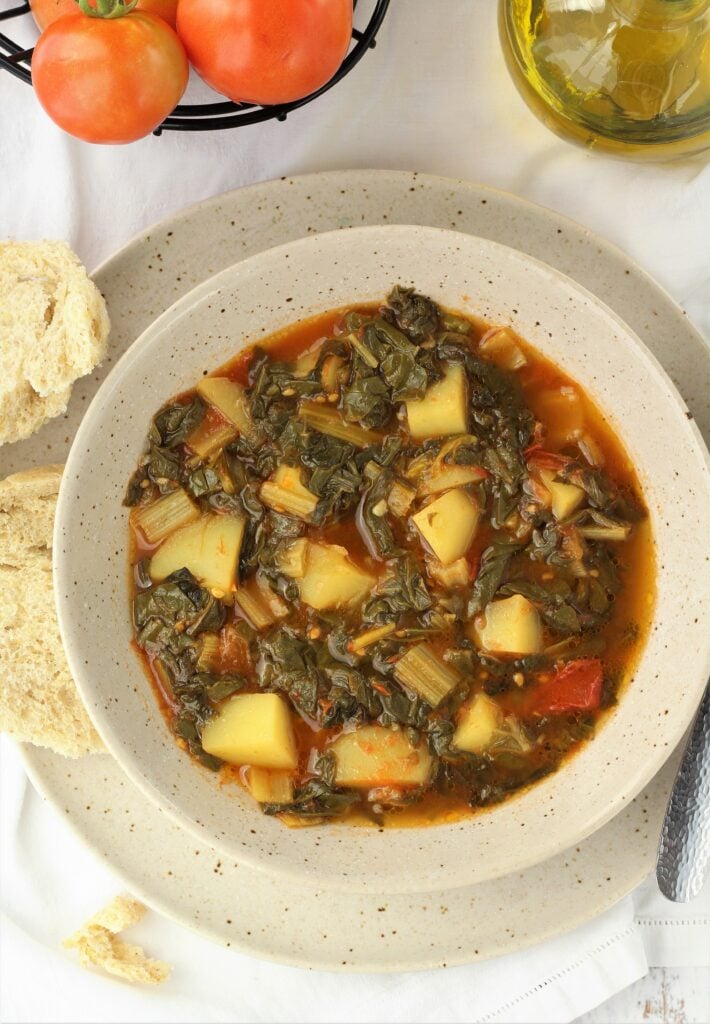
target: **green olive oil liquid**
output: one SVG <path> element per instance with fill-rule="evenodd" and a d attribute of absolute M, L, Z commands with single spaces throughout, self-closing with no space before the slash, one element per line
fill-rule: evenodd
<path fill-rule="evenodd" d="M 500 32 L 505 57 L 516 85 L 533 112 L 555 133 L 589 148 L 638 159 L 666 159 L 688 155 L 710 147 L 710 0 L 500 0 Z"/>

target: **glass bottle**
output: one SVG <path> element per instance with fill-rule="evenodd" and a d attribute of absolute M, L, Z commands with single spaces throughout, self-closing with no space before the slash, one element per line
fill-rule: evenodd
<path fill-rule="evenodd" d="M 666 159 L 695 153 L 710 146 L 710 0 L 499 0 L 500 34 L 506 61 L 517 87 L 534 113 L 553 131 L 584 146 L 618 155 L 644 159 Z"/>

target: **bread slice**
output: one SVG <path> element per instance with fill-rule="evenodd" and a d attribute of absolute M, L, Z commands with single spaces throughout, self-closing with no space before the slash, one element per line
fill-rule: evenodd
<path fill-rule="evenodd" d="M 26 438 L 51 418 L 65 412 L 74 380 L 92 371 L 105 355 L 110 323 L 103 298 L 72 250 L 64 242 L 1 242 L 0 247 L 0 444 Z"/>
<path fill-rule="evenodd" d="M 170 973 L 170 967 L 163 962 L 148 957 L 140 947 L 126 942 L 118 938 L 119 933 L 137 923 L 144 915 L 147 909 L 143 904 L 129 896 L 120 895 L 90 919 L 76 932 L 62 943 L 65 947 L 77 949 L 81 963 L 86 967 L 98 967 L 129 982 L 148 984 L 159 984 L 165 981 Z"/>
<path fill-rule="evenodd" d="M 0 564 L 21 567 L 29 550 L 36 549 L 42 553 L 51 549 L 56 502 L 63 469 L 62 464 L 53 464 L 16 473 L 0 481 Z"/>
<path fill-rule="evenodd" d="M 57 622 L 52 584 L 51 549 L 54 514 L 62 467 L 53 465 L 16 474 L 0 482 L 0 653 L 0 729 L 17 739 L 48 747 L 66 756 L 75 757 L 104 748 L 81 702 L 66 661 Z"/>

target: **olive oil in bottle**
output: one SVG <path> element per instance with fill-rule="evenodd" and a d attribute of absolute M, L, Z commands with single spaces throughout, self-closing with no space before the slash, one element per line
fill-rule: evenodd
<path fill-rule="evenodd" d="M 501 39 L 506 60 L 517 87 L 535 114 L 557 134 L 587 147 L 638 159 L 666 159 L 695 153 L 710 146 L 710 0 L 499 0 Z"/>

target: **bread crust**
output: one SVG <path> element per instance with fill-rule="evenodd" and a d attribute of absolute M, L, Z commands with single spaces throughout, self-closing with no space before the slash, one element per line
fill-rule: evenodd
<path fill-rule="evenodd" d="M 66 411 L 74 381 L 91 372 L 105 356 L 110 325 L 104 299 L 77 257 L 64 242 L 0 242 L 0 445 L 28 437 L 50 419 Z"/>
<path fill-rule="evenodd" d="M 54 516 L 62 469 L 61 465 L 49 465 L 14 474 L 0 482 L 0 613 L 0 729 L 17 739 L 43 746 L 70 757 L 78 757 L 104 748 L 80 699 L 66 661 L 57 621 L 52 582 L 51 552 Z"/>

